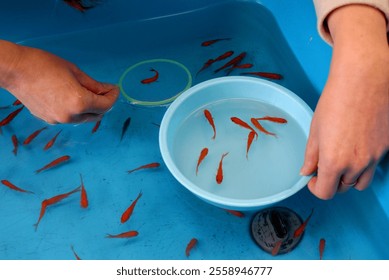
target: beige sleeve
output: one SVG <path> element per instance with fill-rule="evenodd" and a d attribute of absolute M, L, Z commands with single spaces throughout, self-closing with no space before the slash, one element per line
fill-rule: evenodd
<path fill-rule="evenodd" d="M 331 12 L 337 8 L 350 4 L 363 4 L 367 5 L 372 6 L 380 10 L 385 14 L 387 21 L 387 29 L 389 32 L 389 0 L 313 0 L 315 7 L 317 16 L 317 20 L 318 30 L 321 36 L 327 43 L 332 44 L 332 39 L 327 26 L 326 19 Z"/>

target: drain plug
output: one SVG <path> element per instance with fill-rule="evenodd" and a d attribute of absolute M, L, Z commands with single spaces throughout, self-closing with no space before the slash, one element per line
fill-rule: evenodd
<path fill-rule="evenodd" d="M 274 254 L 273 248 L 278 245 L 279 249 L 276 254 L 284 254 L 294 249 L 298 244 L 303 235 L 294 238 L 293 234 L 298 227 L 303 223 L 302 219 L 292 210 L 285 207 L 271 207 L 263 210 L 255 214 L 251 223 L 251 232 L 253 238 L 260 248 L 269 253 Z"/>

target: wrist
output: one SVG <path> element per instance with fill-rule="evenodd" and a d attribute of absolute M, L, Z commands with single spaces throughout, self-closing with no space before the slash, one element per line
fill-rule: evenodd
<path fill-rule="evenodd" d="M 364 5 L 347 5 L 332 12 L 328 18 L 328 25 L 334 42 L 330 73 L 330 79 L 342 83 L 350 85 L 353 84 L 357 85 L 364 84 L 371 86 L 388 87 L 389 81 L 389 51 L 386 30 L 386 21 L 384 15 L 378 10 L 372 7 Z"/>
<path fill-rule="evenodd" d="M 0 87 L 7 89 L 13 84 L 16 79 L 17 75 L 17 70 L 16 70 L 18 63 L 19 65 L 20 58 L 22 54 L 22 47 L 14 43 L 8 42 L 9 41 L 0 40 Z"/>
<path fill-rule="evenodd" d="M 348 44 L 362 44 L 366 46 L 378 44 L 388 46 L 386 27 L 386 19 L 384 14 L 379 10 L 371 6 L 360 4 L 349 4 L 336 9 L 327 17 L 328 28 L 334 43 Z"/>

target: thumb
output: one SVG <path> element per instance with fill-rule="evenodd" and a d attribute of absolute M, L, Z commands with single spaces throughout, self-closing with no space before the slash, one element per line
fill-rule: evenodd
<path fill-rule="evenodd" d="M 108 93 L 113 90 L 116 86 L 111 84 L 105 83 L 100 82 L 95 80 L 77 67 L 76 66 L 74 70 L 74 74 L 79 83 L 85 88 L 93 93 L 101 95 Z"/>
<path fill-rule="evenodd" d="M 318 143 L 315 136 L 314 137 L 311 133 L 308 139 L 306 148 L 304 162 L 302 167 L 300 171 L 300 175 L 305 176 L 307 176 L 313 174 L 317 169 L 318 162 L 319 158 L 319 154 Z"/>

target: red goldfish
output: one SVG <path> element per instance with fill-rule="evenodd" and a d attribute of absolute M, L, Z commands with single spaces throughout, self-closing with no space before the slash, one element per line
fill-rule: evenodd
<path fill-rule="evenodd" d="M 79 191 L 81 187 L 77 187 L 77 188 L 69 192 L 57 195 L 48 199 L 43 200 L 41 204 L 41 209 L 40 214 L 38 220 L 36 224 L 34 224 L 35 228 L 36 231 L 37 229 L 37 228 L 46 211 L 47 207 L 57 203 L 62 200 L 66 198 L 72 194 Z"/>
<path fill-rule="evenodd" d="M 144 84 L 149 84 L 154 82 L 158 80 L 159 76 L 159 72 L 156 70 L 152 68 L 149 70 L 155 73 L 153 77 L 152 75 L 152 77 L 141 80 L 141 83 Z"/>
<path fill-rule="evenodd" d="M 324 238 L 321 238 L 319 242 L 319 252 L 320 260 L 324 259 L 323 258 L 323 255 L 325 247 L 326 241 Z"/>
<path fill-rule="evenodd" d="M 201 45 L 201 46 L 205 47 L 210 46 L 217 42 L 225 40 L 229 40 L 232 38 L 221 38 L 219 39 L 214 39 L 202 42 Z"/>
<path fill-rule="evenodd" d="M 75 251 L 72 245 L 71 248 L 71 249 L 76 259 L 77 260 L 81 260 L 81 259 Z"/>
<path fill-rule="evenodd" d="M 80 173 L 81 185 L 81 193 L 80 204 L 82 208 L 87 208 L 89 204 L 86 191 L 83 180 L 82 176 Z"/>
<path fill-rule="evenodd" d="M 57 138 L 61 132 L 63 130 L 60 130 L 48 143 L 44 146 L 44 150 L 47 150 L 53 146 Z"/>
<path fill-rule="evenodd" d="M 255 130 L 249 125 L 245 122 L 239 118 L 235 117 L 231 117 L 231 121 L 240 126 L 248 129 L 255 132 L 256 134 L 257 137 L 257 134 Z"/>
<path fill-rule="evenodd" d="M 278 255 L 279 252 L 281 248 L 282 242 L 282 240 L 277 241 L 274 245 L 273 250 L 272 248 L 271 254 L 274 256 Z"/>
<path fill-rule="evenodd" d="M 199 156 L 196 168 L 196 176 L 198 173 L 198 169 L 200 164 L 204 159 L 207 156 L 208 152 L 208 147 L 207 149 L 206 147 L 202 149 L 200 153 L 200 156 Z"/>
<path fill-rule="evenodd" d="M 7 180 L 1 180 L 1 183 L 11 189 L 17 191 L 26 193 L 30 193 L 33 194 L 33 192 L 32 191 L 28 191 L 20 188 L 16 186 Z"/>
<path fill-rule="evenodd" d="M 232 67 L 238 64 L 243 60 L 246 55 L 246 52 L 243 52 L 237 56 L 219 68 L 214 71 L 216 73 L 220 71 L 229 67 Z"/>
<path fill-rule="evenodd" d="M 43 127 L 43 128 L 37 130 L 30 135 L 24 140 L 23 145 L 27 145 L 28 144 L 40 134 L 43 130 L 47 129 L 47 127 Z"/>
<path fill-rule="evenodd" d="M 245 213 L 235 210 L 226 209 L 224 210 L 231 214 L 238 217 L 242 218 L 246 215 L 243 214 Z"/>
<path fill-rule="evenodd" d="M 188 244 L 187 245 L 185 251 L 186 256 L 189 257 L 190 253 L 191 250 L 195 247 L 198 242 L 199 241 L 195 238 L 192 238 Z"/>
<path fill-rule="evenodd" d="M 214 59 L 209 59 L 204 63 L 202 67 L 196 74 L 196 76 L 202 71 L 206 69 L 211 66 L 215 62 L 223 60 L 233 55 L 234 51 L 228 51 Z"/>
<path fill-rule="evenodd" d="M 100 120 L 96 121 L 96 122 L 92 130 L 92 133 L 95 133 L 98 129 L 101 123 L 101 120 Z"/>
<path fill-rule="evenodd" d="M 254 65 L 250 63 L 246 63 L 244 64 L 240 64 L 234 65 L 227 71 L 227 75 L 228 75 L 235 69 L 246 69 L 254 67 L 252 66 Z"/>
<path fill-rule="evenodd" d="M 62 0 L 71 7 L 83 13 L 87 10 L 92 8 L 95 7 L 96 3 L 95 5 L 87 6 L 83 4 L 83 0 Z M 97 3 L 99 1 L 95 0 L 90 0 L 88 1 Z"/>
<path fill-rule="evenodd" d="M 0 122 L 0 127 L 3 126 L 4 126 L 10 123 L 21 111 L 24 107 L 24 106 L 21 107 L 12 112 L 6 117 L 2 120 Z"/>
<path fill-rule="evenodd" d="M 261 125 L 257 119 L 253 118 L 251 118 L 251 121 L 254 126 L 260 131 L 268 135 L 271 135 L 276 137 L 276 134 L 274 133 L 272 133 L 268 131 Z"/>
<path fill-rule="evenodd" d="M 228 155 L 228 152 L 223 154 L 219 163 L 219 164 L 216 177 L 216 182 L 219 184 L 221 184 L 223 180 L 223 171 L 222 164 L 224 157 Z"/>
<path fill-rule="evenodd" d="M 121 217 L 121 223 L 123 223 L 129 220 L 138 201 L 141 197 L 142 196 L 142 192 L 140 192 L 137 197 L 131 204 L 123 213 Z"/>
<path fill-rule="evenodd" d="M 130 170 L 126 171 L 129 173 L 131 173 L 138 170 L 152 168 L 156 168 L 160 166 L 160 163 L 156 162 L 152 162 L 154 163 L 151 163 L 137 167 L 137 168 Z"/>
<path fill-rule="evenodd" d="M 60 164 L 69 160 L 70 160 L 70 156 L 66 155 L 64 155 L 54 160 L 48 164 L 34 172 L 38 173 L 40 172 L 56 166 Z"/>
<path fill-rule="evenodd" d="M 118 234 L 114 235 L 110 234 L 107 234 L 106 238 L 129 238 L 136 237 L 138 235 L 138 231 L 132 230 L 131 231 L 125 232 Z"/>
<path fill-rule="evenodd" d="M 258 120 L 262 120 L 274 122 L 282 124 L 287 123 L 287 120 L 283 118 L 278 117 L 264 116 L 266 117 L 256 118 L 254 119 Z"/>
<path fill-rule="evenodd" d="M 306 220 L 295 230 L 293 237 L 295 238 L 301 236 L 304 232 L 307 225 L 313 213 L 313 208 L 310 214 Z"/>
<path fill-rule="evenodd" d="M 241 75 L 250 75 L 262 77 L 270 79 L 281 80 L 283 78 L 282 75 L 274 73 L 264 72 L 243 72 L 245 73 L 241 73 Z"/>
<path fill-rule="evenodd" d="M 215 139 L 216 135 L 216 129 L 212 115 L 210 111 L 206 109 L 204 110 L 204 114 L 206 118 L 210 124 L 212 128 L 214 133 L 212 139 Z"/>
<path fill-rule="evenodd" d="M 250 131 L 249 135 L 248 136 L 247 144 L 246 153 L 246 158 L 248 158 L 248 153 L 252 143 L 254 139 L 257 134 L 255 131 Z"/>

